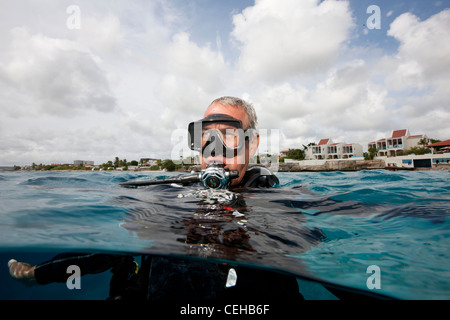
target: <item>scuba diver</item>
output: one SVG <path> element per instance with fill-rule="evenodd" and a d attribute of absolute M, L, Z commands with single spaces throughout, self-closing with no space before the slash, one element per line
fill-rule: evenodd
<path fill-rule="evenodd" d="M 71 265 L 78 265 L 82 275 L 101 272 L 111 269 L 113 275 L 111 279 L 109 299 L 187 300 L 227 300 L 250 299 L 277 300 L 299 300 L 303 298 L 299 291 L 298 285 L 295 277 L 275 272 L 270 272 L 230 263 L 217 263 L 200 260 L 163 256 L 142 256 L 139 269 L 132 256 L 93 253 L 89 254 L 70 253 L 58 255 L 49 261 L 34 266 L 11 259 L 8 264 L 11 276 L 21 280 L 28 280 L 41 284 L 56 282 L 66 282 L 68 276 L 66 270 Z M 256 128 L 257 124 L 257 116 L 252 105 L 241 99 L 233 97 L 223 97 L 213 101 L 207 109 L 202 119 L 189 124 L 189 148 L 199 152 L 202 171 L 164 180 L 144 181 L 128 181 L 120 184 L 126 187 L 137 187 L 146 185 L 177 182 L 186 185 L 199 182 L 207 189 L 223 189 L 238 190 L 248 188 L 271 188 L 280 183 L 278 179 L 268 168 L 256 166 L 249 169 L 249 159 L 256 154 L 260 138 Z M 245 236 L 238 231 L 229 233 L 229 242 L 242 238 L 245 242 Z"/>

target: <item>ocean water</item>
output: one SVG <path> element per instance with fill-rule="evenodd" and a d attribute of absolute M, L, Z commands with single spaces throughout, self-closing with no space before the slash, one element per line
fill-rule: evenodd
<path fill-rule="evenodd" d="M 215 194 L 215 201 L 197 186 L 158 185 L 133 189 L 120 187 L 118 183 L 129 179 L 164 178 L 174 173 L 120 172 L 0 172 L 0 299 L 105 299 L 108 295 L 109 272 L 83 277 L 83 290 L 68 290 L 64 283 L 30 287 L 10 278 L 6 263 L 12 258 L 32 264 L 40 263 L 61 252 L 100 252 L 138 255 L 149 254 L 182 256 L 211 261 L 228 261 L 265 269 L 285 272 L 298 276 L 300 280 L 313 280 L 400 299 L 450 299 L 450 171 L 435 171 L 391 172 L 383 170 L 352 172 L 278 173 L 281 187 L 264 190 L 237 190 L 232 193 Z M 367 284 L 373 283 L 374 275 L 379 286 L 374 288 Z M 372 273 L 370 266 L 376 266 L 378 272 Z"/>

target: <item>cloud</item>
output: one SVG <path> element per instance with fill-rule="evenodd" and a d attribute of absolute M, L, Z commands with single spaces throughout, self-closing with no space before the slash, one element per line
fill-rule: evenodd
<path fill-rule="evenodd" d="M 444 139 L 450 136 L 450 128 L 444 123 L 450 118 L 448 89 L 450 82 L 450 10 L 446 9 L 422 22 L 410 12 L 397 17 L 391 25 L 388 34 L 398 40 L 400 44 L 397 52 L 390 55 L 368 58 L 362 54 L 359 59 L 354 56 L 328 67 L 324 73 L 319 74 L 317 84 L 313 86 L 307 86 L 298 81 L 285 81 L 279 84 L 268 83 L 250 94 L 256 105 L 260 116 L 261 127 L 270 126 L 279 126 L 282 130 L 285 147 L 290 147 L 289 143 L 298 144 L 329 137 L 337 141 L 356 142 L 360 143 L 365 147 L 367 143 L 381 136 L 387 136 L 393 129 L 409 128 L 412 133 L 424 133 L 431 137 Z"/>
<path fill-rule="evenodd" d="M 17 115 L 45 113 L 63 117 L 69 117 L 87 110 L 93 110 L 101 112 L 111 112 L 118 109 L 104 70 L 100 69 L 95 57 L 89 51 L 71 40 L 51 38 L 40 34 L 31 34 L 26 28 L 20 27 L 11 30 L 12 42 L 8 54 L 10 58 L 5 64 L 0 65 L 0 77 L 2 88 L 0 107 L 9 114 Z"/>
<path fill-rule="evenodd" d="M 239 63 L 240 68 L 254 79 L 261 77 L 268 81 L 281 80 L 297 74 L 324 71 L 337 60 L 341 47 L 347 39 L 350 30 L 353 25 L 350 9 L 347 2 L 329 0 L 321 2 L 314 0 L 289 0 L 275 1 L 261 0 L 256 2 L 254 6 L 246 8 L 243 12 L 233 17 L 234 28 L 232 35 L 239 46 L 241 51 Z"/>
<path fill-rule="evenodd" d="M 396 39 L 400 42 L 397 58 L 403 62 L 399 64 L 394 76 L 402 77 L 402 83 L 406 79 L 408 85 L 424 86 L 431 82 L 433 84 L 439 81 L 448 80 L 448 74 L 450 70 L 450 10 L 447 9 L 421 22 L 418 17 L 410 13 L 401 14 L 391 25 L 388 34 Z M 417 79 L 414 83 L 413 77 Z M 418 81 L 423 80 L 423 82 Z"/>
<path fill-rule="evenodd" d="M 213 50 L 208 46 L 200 47 L 189 39 L 189 33 L 181 32 L 174 35 L 171 42 L 167 48 L 165 58 L 168 65 L 168 71 L 181 76 L 187 77 L 192 81 L 202 88 L 207 91 L 215 92 L 223 87 L 222 76 L 226 70 L 225 62 L 221 53 Z"/>
<path fill-rule="evenodd" d="M 113 55 L 117 55 L 124 52 L 124 43 L 126 35 L 124 27 L 117 16 L 109 12 L 106 16 L 95 17 L 95 18 L 83 15 L 80 24 L 80 28 L 78 32 L 77 42 L 81 43 L 97 54 L 106 55 L 104 54 Z"/>
<path fill-rule="evenodd" d="M 386 33 L 399 42 L 398 50 L 392 54 L 385 51 L 381 42 L 362 48 L 353 37 L 357 32 L 348 1 L 291 0 L 273 1 L 259 0 L 245 9 L 226 14 L 219 10 L 220 22 L 211 9 L 208 16 L 193 16 L 189 5 L 177 6 L 178 2 L 146 1 L 121 2 L 80 1 L 81 25 L 80 30 L 67 30 L 66 25 L 66 5 L 60 2 L 46 2 L 46 6 L 25 0 L 19 4 L 11 3 L 0 14 L 0 106 L 3 115 L 0 121 L 0 164 L 28 164 L 32 162 L 71 161 L 77 158 L 102 162 L 117 156 L 130 160 L 145 156 L 163 158 L 169 157 L 173 148 L 173 134 L 193 120 L 200 119 L 211 100 L 224 95 L 239 96 L 255 104 L 261 129 L 280 129 L 282 148 L 291 148 L 329 137 L 336 141 L 366 143 L 390 133 L 392 129 L 409 128 L 412 133 L 425 133 L 430 137 L 446 139 L 450 134 L 446 121 L 450 117 L 448 92 L 450 67 L 449 10 L 445 10 L 423 21 L 410 13 L 397 16 Z M 193 25 L 197 23 L 215 27 L 207 32 Z"/>
<path fill-rule="evenodd" d="M 393 92 L 405 93 L 397 99 L 399 106 L 397 114 L 404 118 L 404 122 L 411 128 L 421 128 L 418 130 L 426 130 L 431 136 L 446 138 L 450 135 L 449 125 L 444 125 L 442 119 L 450 118 L 448 107 L 450 100 L 448 93 L 450 85 L 450 44 L 450 10 L 446 9 L 423 21 L 411 13 L 405 13 L 396 18 L 391 25 L 388 34 L 398 40 L 400 44 L 397 54 L 384 60 L 382 64 L 389 73 L 386 77 L 386 85 Z"/>
<path fill-rule="evenodd" d="M 81 21 L 80 30 L 70 31 L 65 26 L 66 11 L 64 6 L 57 8 L 50 5 L 47 18 L 58 12 L 61 18 L 54 25 L 49 18 L 41 25 L 32 17 L 20 15 L 23 5 L 15 10 L 16 19 L 11 19 L 4 26 L 10 29 L 9 34 L 0 34 L 3 38 L 0 67 L 0 107 L 7 122 L 2 123 L 0 149 L 7 150 L 0 155 L 0 163 L 25 163 L 39 159 L 44 162 L 47 155 L 56 161 L 69 161 L 73 157 L 103 161 L 115 155 L 131 158 L 142 156 L 166 157 L 170 155 L 171 137 L 174 130 L 187 127 L 187 122 L 200 118 L 206 107 L 223 89 L 229 70 L 220 52 L 211 48 L 208 44 L 201 46 L 191 40 L 189 33 L 182 31 L 180 13 L 170 4 L 141 2 L 130 5 L 118 2 L 113 4 L 84 2 L 80 5 Z M 21 17 L 28 20 L 24 27 L 15 26 Z M 40 131 L 43 127 L 50 128 L 48 132 Z"/>
<path fill-rule="evenodd" d="M 388 97 L 388 91 L 380 85 L 375 84 L 372 80 L 370 67 L 361 59 L 348 62 L 339 68 L 331 68 L 325 75 L 324 79 L 311 88 L 304 87 L 298 84 L 284 83 L 280 85 L 267 87 L 255 95 L 255 104 L 260 120 L 261 127 L 278 127 L 283 129 L 284 138 L 291 141 L 300 140 L 307 144 L 306 137 L 317 140 L 321 138 L 332 137 L 336 134 L 342 136 L 349 135 L 348 140 L 361 140 L 361 133 L 368 130 L 389 130 L 393 124 L 389 119 L 389 109 L 392 103 Z"/>

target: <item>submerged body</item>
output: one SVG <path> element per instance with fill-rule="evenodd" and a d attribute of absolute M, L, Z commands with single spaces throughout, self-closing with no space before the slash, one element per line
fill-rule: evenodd
<path fill-rule="evenodd" d="M 250 295 L 254 298 L 293 300 L 302 300 L 295 277 L 261 270 L 254 270 L 241 266 L 235 266 L 231 267 L 225 262 L 219 264 L 205 261 L 194 261 L 181 258 L 166 256 L 142 256 L 140 269 L 131 256 L 100 254 L 67 253 L 58 255 L 49 261 L 43 262 L 35 266 L 11 260 L 9 266 L 11 275 L 18 279 L 33 280 L 42 285 L 57 282 L 67 282 L 67 271 L 70 266 L 78 266 L 82 275 L 102 272 L 111 269 L 113 274 L 109 299 L 191 300 L 200 300 L 245 299 Z M 190 223 L 186 228 L 189 235 L 185 238 L 188 244 L 214 246 L 220 242 L 232 248 L 237 240 L 241 249 L 248 238 L 245 231 L 241 228 L 222 233 L 223 240 L 212 240 L 210 233 L 207 237 L 193 230 L 199 227 L 198 221 Z M 279 184 L 278 178 L 264 167 L 253 167 L 247 171 L 240 181 L 243 188 L 269 188 Z M 224 214 L 216 208 L 220 205 L 222 211 L 225 204 L 228 212 L 241 208 L 242 204 L 234 196 L 228 201 L 221 201 L 216 198 L 205 206 L 201 206 L 202 214 Z M 231 273 L 234 279 L 232 286 L 229 280 Z M 128 228 L 126 223 L 123 227 Z M 145 238 L 145 234 L 140 235 Z"/>

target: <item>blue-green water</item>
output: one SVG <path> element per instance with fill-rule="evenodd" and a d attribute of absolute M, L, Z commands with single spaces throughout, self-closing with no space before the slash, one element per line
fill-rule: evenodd
<path fill-rule="evenodd" d="M 83 290 L 68 290 L 64 284 L 28 288 L 9 277 L 6 265 L 10 258 L 35 264 L 50 258 L 55 252 L 76 251 L 129 253 L 134 254 L 169 254 L 230 261 L 290 272 L 301 277 L 310 278 L 403 299 L 450 299 L 450 173 L 446 171 L 389 172 L 382 170 L 354 172 L 294 173 L 277 173 L 281 183 L 279 188 L 264 190 L 241 190 L 235 192 L 236 200 L 230 203 L 212 204 L 197 195 L 198 187 L 156 186 L 135 189 L 121 188 L 118 183 L 125 180 L 144 177 L 159 178 L 162 173 L 82 172 L 0 172 L 0 299 L 103 299 L 107 297 L 107 286 L 111 273 L 83 277 Z M 366 271 L 371 264 L 379 267 L 381 289 L 368 289 L 366 281 L 372 275 Z"/>

